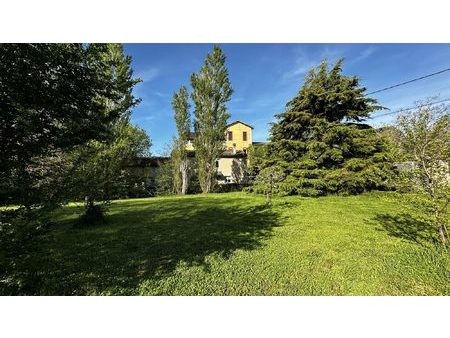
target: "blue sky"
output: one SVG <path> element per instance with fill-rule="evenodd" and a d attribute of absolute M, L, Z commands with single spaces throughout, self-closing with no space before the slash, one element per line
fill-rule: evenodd
<path fill-rule="evenodd" d="M 348 75 L 358 75 L 369 92 L 431 73 L 450 67 L 450 44 L 219 44 L 227 56 L 227 66 L 234 93 L 227 107 L 231 115 L 230 121 L 241 120 L 254 126 L 254 141 L 265 141 L 269 134 L 269 123 L 274 121 L 274 114 L 282 112 L 287 101 L 294 97 L 301 86 L 305 75 L 310 68 L 326 58 L 332 62 L 341 57 L 345 58 L 344 73 Z M 172 94 L 183 84 L 190 88 L 189 81 L 190 75 L 199 70 L 207 53 L 212 49 L 213 44 L 125 44 L 125 52 L 132 56 L 135 75 L 144 80 L 135 89 L 136 95 L 142 98 L 142 103 L 133 110 L 132 122 L 145 129 L 151 137 L 153 145 L 151 151 L 155 155 L 163 155 L 165 147 L 176 133 L 171 104 Z M 436 76 L 374 95 L 378 99 L 380 104 L 394 111 L 403 108 L 410 107 L 416 100 L 438 95 L 440 100 L 450 98 L 450 71 Z M 366 122 L 375 126 L 388 123 L 393 119 L 392 115 L 375 118 L 386 111 L 373 114 L 374 118 Z"/>

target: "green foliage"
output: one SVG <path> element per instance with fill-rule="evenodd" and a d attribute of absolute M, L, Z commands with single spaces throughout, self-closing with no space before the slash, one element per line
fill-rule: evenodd
<path fill-rule="evenodd" d="M 158 196 L 170 195 L 175 194 L 176 190 L 174 186 L 174 175 L 173 177 L 174 168 L 172 158 L 168 158 L 170 159 L 160 164 L 158 169 L 155 180 L 156 187 L 155 194 Z"/>
<path fill-rule="evenodd" d="M 271 142 L 266 145 L 266 158 L 257 160 L 255 165 L 259 170 L 275 166 L 284 173 L 284 178 L 276 188 L 276 193 L 283 195 L 319 196 L 331 193 L 355 194 L 374 189 L 388 189 L 394 175 L 393 168 L 389 161 L 387 144 L 377 131 L 365 124 L 348 122 L 352 120 L 359 122 L 368 117 L 371 112 L 381 107 L 375 105 L 376 100 L 364 96 L 365 88 L 359 85 L 359 78 L 342 75 L 342 59 L 329 71 L 326 62 L 322 62 L 317 70 L 311 70 L 297 96 L 288 103 L 285 112 L 277 115 L 278 121 L 273 124 Z M 265 189 L 257 178 L 253 191 L 260 192 Z"/>
<path fill-rule="evenodd" d="M 93 61 L 105 63 L 106 67 L 102 67 L 107 77 L 114 85 L 110 87 L 110 91 L 114 94 L 113 98 L 106 97 L 104 102 L 108 110 L 117 112 L 121 119 L 128 119 L 131 114 L 131 109 L 137 105 L 142 100 L 133 96 L 133 89 L 137 84 L 141 82 L 141 79 L 133 77 L 133 70 L 131 66 L 132 60 L 131 56 L 125 55 L 123 45 L 119 43 L 109 43 L 107 44 L 91 44 L 87 47 L 90 51 L 95 50 L 98 54 Z"/>
<path fill-rule="evenodd" d="M 171 155 L 173 163 L 173 167 L 174 183 L 177 193 L 183 194 L 187 193 L 189 184 L 190 168 L 188 156 L 188 151 L 186 150 L 186 146 L 190 133 L 190 115 L 189 110 L 190 106 L 188 102 L 188 95 L 186 87 L 182 86 L 178 92 L 174 93 L 172 103 L 178 135 L 173 145 L 173 150 Z"/>
<path fill-rule="evenodd" d="M 47 235 L 50 230 L 51 225 L 48 210 L 43 209 L 37 210 L 22 208 L 17 209 L 1 210 L 0 217 L 0 294 L 16 294 L 33 292 L 39 285 L 42 274 L 34 264 L 35 255 L 38 254 L 43 238 Z"/>
<path fill-rule="evenodd" d="M 432 221 L 431 226 L 439 235 L 442 244 L 450 246 L 450 238 L 448 230 L 449 219 L 448 206 L 450 202 L 450 124 L 449 107 L 445 105 L 436 106 L 431 104 L 433 99 L 431 98 L 423 102 L 417 102 L 415 110 L 402 113 L 398 115 L 395 125 L 387 131 L 391 141 L 391 146 L 398 162 L 403 160 L 401 174 L 398 180 L 398 188 L 402 191 L 414 192 L 416 197 L 410 200 L 414 207 L 423 209 Z"/>
<path fill-rule="evenodd" d="M 301 124 L 301 119 L 304 118 L 309 121 L 308 115 L 303 115 L 297 116 L 296 112 L 300 113 L 304 112 L 318 118 L 323 118 L 331 122 L 337 122 L 347 119 L 359 122 L 369 117 L 371 112 L 383 108 L 380 106 L 376 105 L 376 100 L 365 96 L 365 88 L 360 85 L 358 76 L 346 76 L 342 74 L 343 59 L 341 59 L 330 69 L 328 69 L 328 62 L 323 60 L 317 69 L 312 68 L 306 77 L 303 85 L 296 97 L 289 102 L 286 107 L 286 112 L 277 115 L 279 121 L 273 128 L 272 133 L 274 138 L 284 138 L 288 135 L 293 136 L 293 140 L 301 137 L 299 133 L 302 133 Z"/>
<path fill-rule="evenodd" d="M 188 102 L 188 98 L 189 98 L 186 87 L 182 86 L 178 92 L 174 93 L 172 103 L 173 108 L 174 112 L 174 117 L 178 133 L 178 137 L 181 143 L 185 146 L 189 136 L 190 132 L 190 124 L 191 126 L 190 117 L 190 112 L 189 114 L 190 105 Z M 182 148 L 185 149 L 185 147 Z"/>
<path fill-rule="evenodd" d="M 247 151 L 248 167 L 248 176 L 252 179 L 264 168 L 264 164 L 267 158 L 267 144 L 253 144 L 248 147 Z"/>
<path fill-rule="evenodd" d="M 168 145 L 165 152 L 166 156 L 169 155 L 167 160 L 162 163 L 157 172 L 156 179 L 156 195 L 160 196 L 178 194 L 180 193 L 182 182 L 181 174 L 179 167 L 180 159 L 175 157 L 179 156 L 179 154 L 176 150 L 178 139 L 174 138 L 171 144 Z M 199 193 L 201 191 L 198 179 L 198 167 L 192 152 L 187 151 L 186 153 L 188 164 L 188 182 L 187 193 Z"/>
<path fill-rule="evenodd" d="M 71 172 L 70 181 L 68 185 L 71 192 L 71 196 L 73 200 L 85 200 L 96 201 L 104 203 L 108 203 L 112 198 L 124 197 L 132 188 L 136 182 L 128 166 L 135 158 L 148 155 L 148 150 L 151 144 L 151 141 L 145 131 L 124 121 L 118 124 L 114 129 L 114 136 L 111 142 L 104 143 L 96 142 L 92 142 L 81 148 L 77 149 L 72 156 L 77 158 L 76 163 Z"/>
<path fill-rule="evenodd" d="M 192 92 L 191 97 L 194 103 L 194 113 L 195 119 L 194 123 L 195 137 L 194 141 L 195 153 L 198 165 L 198 175 L 201 188 L 203 192 L 207 193 L 213 190 L 216 180 L 216 168 L 215 164 L 217 159 L 223 150 L 223 142 L 229 115 L 225 104 L 229 101 L 233 91 L 231 87 L 226 66 L 225 65 L 226 56 L 220 48 L 215 46 L 212 52 L 207 55 L 203 65 L 198 74 L 192 74 L 191 79 Z"/>
<path fill-rule="evenodd" d="M 271 206 L 272 204 L 272 197 L 274 192 L 279 190 L 280 186 L 280 182 L 281 182 L 285 179 L 285 175 L 282 169 L 276 166 L 270 166 L 272 167 L 267 167 L 261 170 L 256 178 L 254 182 L 256 192 L 263 193 L 267 195 L 266 205 Z M 285 182 L 281 183 L 285 185 Z"/>
<path fill-rule="evenodd" d="M 68 153 L 91 142 L 108 142 L 114 136 L 111 132 L 111 126 L 129 116 L 130 109 L 140 101 L 132 95 L 132 88 L 139 80 L 132 79 L 132 72 L 130 68 L 131 58 L 123 56 L 122 46 L 117 44 L 1 44 L 0 49 L 0 136 L 0 150 L 2 154 L 0 166 L 0 176 L 5 178 L 0 187 L 2 202 L 29 206 L 56 205 L 65 201 L 65 180 L 74 164 L 68 161 L 72 158 Z"/>
<path fill-rule="evenodd" d="M 122 174 L 115 176 L 119 171 L 120 155 L 126 161 L 131 155 L 140 153 L 149 146 L 149 140 L 143 131 L 127 126 L 131 110 L 140 101 L 132 95 L 132 89 L 141 80 L 132 78 L 131 58 L 124 55 L 122 44 L 1 44 L 0 49 L 0 144 L 2 156 L 0 166 L 0 195 L 2 204 L 13 203 L 34 210 L 55 208 L 73 198 L 80 198 L 88 195 L 91 203 L 94 197 L 106 202 L 116 187 L 111 177 L 124 178 Z M 27 218 L 33 224 L 33 218 Z"/>
<path fill-rule="evenodd" d="M 105 221 L 106 204 L 105 203 L 101 204 L 96 204 L 92 202 L 87 201 L 84 214 L 81 215 L 78 223 L 82 226 L 90 226 L 102 223 Z"/>
<path fill-rule="evenodd" d="M 35 189 L 43 179 L 51 179 L 50 175 L 41 176 L 39 167 L 49 158 L 54 159 L 63 153 L 93 140 L 102 141 L 111 137 L 110 128 L 111 124 L 125 114 L 138 102 L 125 87 L 136 83 L 130 78 L 131 73 L 112 67 L 116 64 L 113 58 L 104 57 L 108 52 L 108 45 L 56 44 L 1 44 L 0 49 L 0 131 L 0 151 L 2 155 L 0 165 L 0 176 L 8 179 L 1 187 L 3 202 L 12 202 L 24 205 L 51 203 L 50 197 L 63 197 L 57 193 L 47 196 L 41 194 L 42 190 Z M 55 186 L 61 182 L 56 178 L 53 183 Z M 47 169 L 46 174 L 52 173 Z"/>

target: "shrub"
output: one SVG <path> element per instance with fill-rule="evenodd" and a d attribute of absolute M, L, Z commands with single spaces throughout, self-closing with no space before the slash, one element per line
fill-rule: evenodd
<path fill-rule="evenodd" d="M 51 224 L 44 210 L 19 208 L 15 210 L 4 211 L 0 213 L 0 294 L 5 295 L 13 295 L 26 294 L 38 287 L 39 285 L 42 272 L 36 270 L 34 262 L 37 257 L 41 243 L 49 231 Z"/>

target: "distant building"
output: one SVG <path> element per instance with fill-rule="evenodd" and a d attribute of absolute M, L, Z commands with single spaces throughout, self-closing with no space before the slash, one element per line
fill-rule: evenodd
<path fill-rule="evenodd" d="M 247 149 L 252 143 L 253 138 L 252 137 L 253 127 L 246 123 L 238 120 L 229 124 L 228 123 L 224 138 L 224 149 L 222 155 L 217 160 L 216 164 L 219 184 L 236 183 L 245 183 L 248 162 L 247 157 Z M 190 133 L 186 146 L 187 151 L 195 152 L 194 143 L 195 133 Z"/>
<path fill-rule="evenodd" d="M 156 183 L 155 179 L 159 169 L 163 163 L 169 160 L 169 157 L 160 157 L 143 157 L 137 158 L 127 165 L 129 169 L 130 167 L 133 176 L 142 180 L 142 184 L 148 189 L 153 189 L 156 187 Z"/>
<path fill-rule="evenodd" d="M 216 161 L 217 175 L 219 184 L 229 184 L 234 183 L 241 184 L 246 183 L 248 162 L 247 155 L 247 149 L 254 142 L 252 137 L 253 127 L 245 122 L 240 121 L 236 121 L 227 125 L 227 128 L 224 136 L 223 151 L 221 155 Z M 141 177 L 144 184 L 149 188 L 154 188 L 156 175 L 162 163 L 170 159 L 167 157 L 147 157 L 145 158 L 138 158 L 129 165 L 133 170 L 134 175 Z M 188 152 L 188 157 L 194 160 L 195 154 L 195 149 L 194 145 L 195 133 L 190 132 L 186 146 Z"/>

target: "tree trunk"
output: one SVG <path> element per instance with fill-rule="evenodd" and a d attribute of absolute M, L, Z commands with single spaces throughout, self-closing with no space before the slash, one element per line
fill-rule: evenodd
<path fill-rule="evenodd" d="M 94 203 L 93 199 L 89 196 L 85 196 L 85 209 L 87 210 L 92 208 L 94 204 Z"/>
<path fill-rule="evenodd" d="M 436 207 L 435 212 L 435 223 L 438 229 L 439 234 L 441 239 L 441 241 L 444 247 L 447 246 L 447 241 L 446 230 L 445 225 L 440 222 L 440 215 L 438 210 Z"/>
<path fill-rule="evenodd" d="M 213 174 L 211 166 L 207 165 L 206 165 L 204 169 L 204 182 L 201 183 L 202 192 L 205 193 L 210 193 L 212 189 L 212 180 Z"/>
<path fill-rule="evenodd" d="M 187 194 L 189 184 L 188 169 L 188 159 L 183 159 L 180 165 L 180 170 L 182 178 L 182 181 L 181 194 L 185 195 L 186 194 Z"/>
<path fill-rule="evenodd" d="M 273 176 L 271 173 L 269 176 L 269 188 L 267 194 L 267 205 L 270 206 L 272 205 L 272 199 L 273 181 Z"/>

